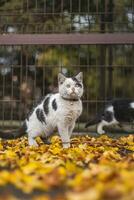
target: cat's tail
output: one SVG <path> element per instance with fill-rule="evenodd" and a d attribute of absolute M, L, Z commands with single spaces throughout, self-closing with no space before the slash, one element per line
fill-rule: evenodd
<path fill-rule="evenodd" d="M 0 129 L 0 138 L 5 139 L 16 139 L 21 137 L 25 135 L 26 134 L 26 130 L 27 128 L 25 123 L 24 123 L 21 128 L 13 131 L 1 131 Z"/>
<path fill-rule="evenodd" d="M 95 118 L 86 123 L 85 128 L 87 128 L 89 126 L 97 124 L 100 122 L 101 122 L 101 117 L 100 116 L 96 116 Z"/>

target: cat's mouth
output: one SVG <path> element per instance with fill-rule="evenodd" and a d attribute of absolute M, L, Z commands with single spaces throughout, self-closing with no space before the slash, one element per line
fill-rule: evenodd
<path fill-rule="evenodd" d="M 72 97 L 77 96 L 75 92 L 71 92 L 70 95 L 70 96 L 74 96 Z"/>

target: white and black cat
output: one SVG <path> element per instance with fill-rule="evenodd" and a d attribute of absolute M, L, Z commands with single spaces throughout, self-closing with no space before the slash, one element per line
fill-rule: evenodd
<path fill-rule="evenodd" d="M 102 112 L 101 112 L 93 119 L 87 123 L 85 127 L 87 128 L 89 126 L 97 124 L 97 133 L 102 134 L 106 133 L 105 132 L 103 129 L 104 126 L 116 125 L 116 124 L 120 126 L 125 123 L 129 123 L 133 124 L 134 122 L 134 100 L 120 99 L 116 99 L 112 101 L 111 101 L 107 104 L 106 105 Z"/>
<path fill-rule="evenodd" d="M 70 147 L 70 138 L 75 125 L 75 123 L 77 119 L 81 114 L 82 110 L 82 103 L 80 99 L 83 94 L 83 75 L 81 71 L 79 74 L 72 78 L 68 78 L 63 75 L 64 74 L 59 73 L 58 77 L 59 93 L 53 94 L 49 94 L 42 100 L 33 109 L 28 115 L 24 122 L 23 126 L 18 130 L 13 132 L 0 132 L 0 137 L 2 138 L 9 139 L 13 139 L 18 138 L 22 136 L 26 133 L 28 134 L 28 139 L 29 145 L 32 145 L 37 146 L 37 142 L 35 140 L 36 137 L 40 136 L 42 140 L 46 141 L 46 140 L 53 132 L 55 128 L 57 128 L 63 144 L 63 147 L 66 148 Z"/>

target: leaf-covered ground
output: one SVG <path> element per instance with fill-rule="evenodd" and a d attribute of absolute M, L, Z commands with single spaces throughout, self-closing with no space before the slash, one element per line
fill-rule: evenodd
<path fill-rule="evenodd" d="M 56 136 L 51 138 L 52 145 L 44 145 L 38 137 L 39 147 L 34 148 L 27 145 L 27 138 L 22 138 L 17 140 L 7 141 L 0 140 L 0 199 L 13 200 L 19 199 L 48 200 L 54 199 L 55 200 L 108 200 L 113 199 L 130 200 L 134 200 L 134 135 L 129 135 L 129 136 L 116 139 L 109 138 L 108 136 L 103 136 L 96 138 L 88 136 L 74 137 L 71 141 L 71 148 L 67 149 L 62 149 L 60 137 Z"/>

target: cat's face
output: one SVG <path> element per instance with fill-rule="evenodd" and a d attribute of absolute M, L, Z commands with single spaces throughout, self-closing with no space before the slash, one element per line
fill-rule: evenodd
<path fill-rule="evenodd" d="M 83 74 L 81 71 L 79 74 L 72 78 L 68 78 L 63 75 L 64 74 L 59 73 L 58 78 L 59 88 L 59 92 L 62 97 L 70 99 L 79 99 L 83 94 Z"/>

